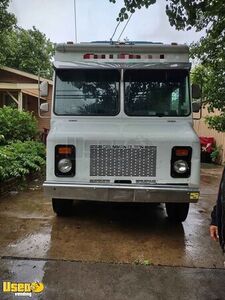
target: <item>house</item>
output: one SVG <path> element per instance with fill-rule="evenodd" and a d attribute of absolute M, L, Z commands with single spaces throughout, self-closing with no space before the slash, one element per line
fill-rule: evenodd
<path fill-rule="evenodd" d="M 43 119 L 39 114 L 38 110 L 39 86 L 40 82 L 44 81 L 48 81 L 49 90 L 48 97 L 40 97 L 40 103 L 48 102 L 51 108 L 52 94 L 53 83 L 52 81 L 26 72 L 11 68 L 7 67 L 0 67 L 0 107 L 3 107 L 5 105 L 15 105 L 19 110 L 23 110 L 27 111 L 32 112 L 37 119 L 38 123 L 38 127 L 40 131 L 43 131 L 50 128 L 50 113 L 43 114 Z"/>

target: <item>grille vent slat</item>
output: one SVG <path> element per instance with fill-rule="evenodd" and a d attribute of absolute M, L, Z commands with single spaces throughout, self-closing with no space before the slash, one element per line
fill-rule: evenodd
<path fill-rule="evenodd" d="M 90 145 L 90 176 L 123 176 L 146 177 L 156 177 L 156 164 L 157 146 L 141 146 L 105 145 Z"/>

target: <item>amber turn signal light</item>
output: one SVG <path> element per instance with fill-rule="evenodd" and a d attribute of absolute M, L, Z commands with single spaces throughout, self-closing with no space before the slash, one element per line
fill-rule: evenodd
<path fill-rule="evenodd" d="M 63 155 L 71 155 L 73 150 L 72 147 L 58 147 L 57 151 L 58 149 L 58 154 Z"/>
<path fill-rule="evenodd" d="M 176 148 L 175 155 L 179 157 L 182 156 L 182 157 L 190 155 L 189 154 L 189 150 L 184 148 L 185 149 L 179 148 L 177 150 Z"/>

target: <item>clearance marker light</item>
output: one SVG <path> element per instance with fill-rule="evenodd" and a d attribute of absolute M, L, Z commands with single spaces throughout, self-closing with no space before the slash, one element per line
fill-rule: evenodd
<path fill-rule="evenodd" d="M 83 58 L 86 59 L 93 59 L 94 58 L 94 54 L 84 54 Z"/>

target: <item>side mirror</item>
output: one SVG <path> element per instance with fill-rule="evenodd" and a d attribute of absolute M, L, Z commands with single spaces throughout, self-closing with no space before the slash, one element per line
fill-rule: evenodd
<path fill-rule="evenodd" d="M 201 107 L 201 103 L 199 102 L 192 102 L 192 109 L 194 113 L 198 113 L 200 111 Z"/>
<path fill-rule="evenodd" d="M 201 90 L 200 86 L 196 84 L 192 84 L 192 98 L 196 99 L 200 99 L 201 97 Z"/>
<path fill-rule="evenodd" d="M 49 88 L 48 83 L 47 81 L 43 81 L 42 83 L 41 81 L 40 88 L 40 96 L 43 97 L 47 97 L 49 92 Z"/>
<path fill-rule="evenodd" d="M 44 113 L 48 112 L 49 110 L 49 104 L 47 103 L 42 103 L 40 106 L 40 111 Z"/>

